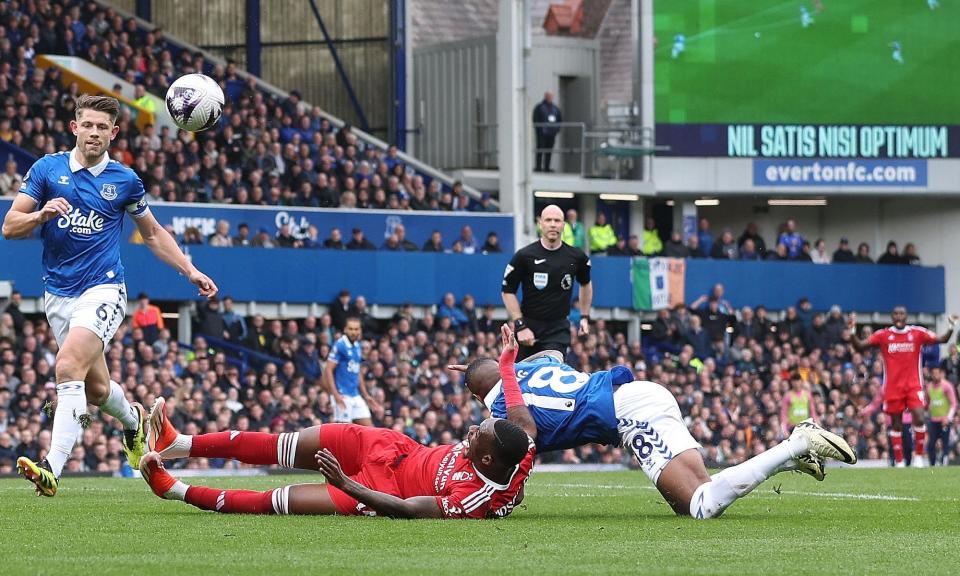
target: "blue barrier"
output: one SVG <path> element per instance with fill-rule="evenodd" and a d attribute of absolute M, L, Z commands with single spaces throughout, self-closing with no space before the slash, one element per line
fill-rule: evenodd
<path fill-rule="evenodd" d="M 513 252 L 513 218 L 510 214 L 462 212 L 449 213 L 409 211 L 324 209 L 316 208 L 240 206 L 180 203 L 163 203 L 151 205 L 151 210 L 162 225 L 170 225 L 180 237 L 188 227 L 196 227 L 205 238 L 214 233 L 217 221 L 223 219 L 230 223 L 231 234 L 235 234 L 240 223 L 249 224 L 251 238 L 263 227 L 272 238 L 283 224 L 289 225 L 291 234 L 298 238 L 305 237 L 310 224 L 317 227 L 322 241 L 333 227 L 340 228 L 344 243 L 350 242 L 352 228 L 361 228 L 366 238 L 378 248 L 400 223 L 406 229 L 406 238 L 421 248 L 435 229 L 441 232 L 444 244 L 448 249 L 459 236 L 464 225 L 470 225 L 478 248 L 483 245 L 489 232 L 495 232 L 504 252 Z M 13 199 L 0 199 L 0 220 L 4 216 Z M 133 226 L 129 221 L 126 225 L 128 235 L 133 233 Z"/>
<path fill-rule="evenodd" d="M 0 170 L 4 169 L 7 161 L 12 158 L 17 164 L 18 174 L 25 175 L 37 158 L 28 152 L 10 143 L 0 139 Z M 4 214 L 7 208 L 3 208 Z"/>
<path fill-rule="evenodd" d="M 355 294 L 364 294 L 371 303 L 428 305 L 437 303 L 448 290 L 459 297 L 469 292 L 481 304 L 500 304 L 500 281 L 510 254 L 480 255 L 237 248 L 214 248 L 195 245 L 188 250 L 196 265 L 214 278 L 223 292 L 241 301 L 309 303 L 331 303 L 339 290 L 346 288 Z M 818 310 L 837 304 L 846 310 L 887 311 L 902 303 L 913 312 L 942 314 L 945 309 L 945 276 L 943 267 L 860 265 L 688 260 L 686 278 L 686 301 L 708 292 L 717 281 L 725 284 L 728 301 L 736 307 L 762 304 L 771 309 L 784 309 L 806 295 Z M 154 300 L 196 300 L 196 290 L 170 268 L 160 263 L 144 246 L 127 244 L 122 247 L 129 293 L 148 292 Z M 0 280 L 11 280 L 28 298 L 42 295 L 40 263 L 41 245 L 37 240 L 0 241 Z M 592 260 L 596 308 L 632 307 L 629 258 L 597 257 Z"/>

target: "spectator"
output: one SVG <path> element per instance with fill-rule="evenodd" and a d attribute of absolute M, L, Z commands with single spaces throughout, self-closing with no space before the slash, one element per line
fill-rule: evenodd
<path fill-rule="evenodd" d="M 697 310 L 701 309 L 710 302 L 716 301 L 720 312 L 724 314 L 733 314 L 733 309 L 729 302 L 725 298 L 725 289 L 723 283 L 716 283 L 712 288 L 710 294 L 704 294 L 697 298 L 689 307 L 693 310 Z"/>
<path fill-rule="evenodd" d="M 459 238 L 464 254 L 473 254 L 477 252 L 477 245 L 473 234 L 472 229 L 469 225 L 464 225 L 461 230 L 461 234 Z"/>
<path fill-rule="evenodd" d="M 694 357 L 699 359 L 706 358 L 711 355 L 711 341 L 709 335 L 703 328 L 700 316 L 694 315 L 690 317 L 690 326 L 684 335 L 684 342 L 692 347 Z"/>
<path fill-rule="evenodd" d="M 795 260 L 799 262 L 813 263 L 812 257 L 810 244 L 808 241 L 804 240 L 801 246 L 801 252 L 796 256 Z"/>
<path fill-rule="evenodd" d="M 457 307 L 455 297 L 451 292 L 445 294 L 441 303 L 438 307 L 436 317 L 439 320 L 443 318 L 449 318 L 451 322 L 451 326 L 456 330 L 468 322 L 467 317 L 461 309 Z"/>
<path fill-rule="evenodd" d="M 354 315 L 360 320 L 363 331 L 373 334 L 379 333 L 379 326 L 376 320 L 371 316 L 367 307 L 366 298 L 362 295 L 358 295 L 355 300 L 354 307 Z"/>
<path fill-rule="evenodd" d="M 604 253 L 612 246 L 616 245 L 617 237 L 612 226 L 607 222 L 606 215 L 603 211 L 598 211 L 596 219 L 595 225 L 589 229 L 588 233 L 590 240 L 590 249 L 591 253 L 598 254 Z"/>
<path fill-rule="evenodd" d="M 234 247 L 244 247 L 251 246 L 252 243 L 249 237 L 249 225 L 245 223 L 240 223 L 238 226 L 238 234 L 231 239 Z"/>
<path fill-rule="evenodd" d="M 702 258 L 706 258 L 707 254 L 703 250 L 700 245 L 700 236 L 695 234 L 690 236 L 687 241 L 687 245 L 688 257 L 693 259 Z M 712 238 L 711 243 L 712 245 Z"/>
<path fill-rule="evenodd" d="M 346 248 L 342 240 L 342 235 L 340 229 L 334 226 L 331 230 L 328 236 L 323 243 L 323 248 L 333 250 L 345 250 Z"/>
<path fill-rule="evenodd" d="M 19 192 L 24 179 L 18 173 L 16 160 L 11 159 L 6 162 L 5 171 L 0 176 L 0 196 L 16 196 Z"/>
<path fill-rule="evenodd" d="M 401 250 L 411 252 L 418 251 L 418 247 L 405 236 L 405 226 L 402 224 L 397 224 L 394 229 L 394 234 L 396 235 L 398 244 Z"/>
<path fill-rule="evenodd" d="M 742 336 L 748 340 L 754 340 L 761 341 L 765 335 L 764 328 L 757 319 L 752 308 L 748 306 L 744 306 L 741 310 L 741 318 L 735 325 L 734 333 L 739 336 Z"/>
<path fill-rule="evenodd" d="M 868 244 L 864 242 L 859 244 L 857 253 L 856 258 L 856 263 L 873 263 L 873 260 L 870 255 L 870 248 Z"/>
<path fill-rule="evenodd" d="M 906 263 L 902 256 L 899 253 L 896 242 L 891 240 L 888 244 L 885 252 L 877 261 L 878 264 L 890 264 L 897 265 Z"/>
<path fill-rule="evenodd" d="M 754 261 L 762 259 L 760 253 L 756 248 L 753 238 L 745 238 L 739 246 L 739 258 L 742 260 L 752 260 Z"/>
<path fill-rule="evenodd" d="M 236 343 L 242 342 L 246 340 L 248 335 L 246 321 L 242 315 L 237 314 L 234 310 L 234 301 L 232 297 L 228 295 L 223 298 L 223 309 L 222 316 L 227 335 L 226 339 Z"/>
<path fill-rule="evenodd" d="M 612 246 L 608 248 L 607 253 L 608 256 L 629 256 L 629 251 L 626 239 L 621 237 L 617 239 L 617 242 Z"/>
<path fill-rule="evenodd" d="M 225 339 L 229 338 L 224 317 L 220 310 L 220 304 L 217 297 L 213 296 L 197 306 L 197 320 L 196 333 L 220 339 Z"/>
<path fill-rule="evenodd" d="M 280 226 L 276 236 L 276 245 L 281 248 L 299 248 L 303 247 L 303 242 L 292 235 L 289 223 L 282 223 Z"/>
<path fill-rule="evenodd" d="M 227 220 L 221 219 L 217 223 L 215 232 L 208 237 L 208 244 L 213 247 L 229 247 L 233 246 L 233 240 L 230 236 L 230 225 Z"/>
<path fill-rule="evenodd" d="M 816 240 L 813 251 L 811 253 L 812 262 L 818 264 L 829 264 L 831 261 L 829 253 L 827 251 L 825 242 L 822 238 Z"/>
<path fill-rule="evenodd" d="M 916 246 L 912 243 L 908 243 L 905 245 L 904 252 L 902 258 L 904 262 L 909 265 L 921 265 L 921 260 L 916 251 Z"/>
<path fill-rule="evenodd" d="M 486 192 L 481 194 L 479 202 L 472 204 L 472 211 L 479 212 L 492 213 L 499 212 L 496 206 L 492 204 L 492 199 L 490 194 Z"/>
<path fill-rule="evenodd" d="M 825 321 L 825 327 L 828 344 L 832 346 L 845 340 L 844 334 L 847 327 L 846 319 L 843 317 L 841 307 L 837 305 L 832 305 L 829 312 L 828 316 Z"/>
<path fill-rule="evenodd" d="M 785 261 L 789 260 L 788 250 L 785 244 L 779 242 L 773 252 L 768 252 L 767 260 L 776 261 Z"/>
<path fill-rule="evenodd" d="M 142 84 L 136 84 L 134 88 L 134 103 L 140 108 L 152 114 L 156 112 L 156 105 L 154 100 L 151 96 L 147 94 L 145 86 Z"/>
<path fill-rule="evenodd" d="M 22 303 L 22 293 L 18 290 L 13 290 L 3 312 L 10 315 L 13 326 L 16 333 L 21 333 L 23 330 L 26 322 L 26 318 L 20 307 Z"/>
<path fill-rule="evenodd" d="M 645 221 L 643 236 L 642 252 L 644 255 L 651 256 L 659 255 L 663 250 L 663 243 L 661 240 L 653 218 L 647 217 Z"/>
<path fill-rule="evenodd" d="M 302 247 L 309 249 L 318 249 L 322 247 L 322 243 L 319 239 L 319 233 L 318 228 L 312 224 L 307 227 L 307 235 L 302 240 Z"/>
<path fill-rule="evenodd" d="M 353 228 L 351 241 L 347 243 L 346 248 L 348 250 L 376 250 L 376 247 L 369 240 L 365 238 L 363 230 L 359 228 Z"/>
<path fill-rule="evenodd" d="M 133 315 L 132 322 L 132 327 L 141 329 L 143 334 L 144 341 L 152 345 L 159 336 L 161 331 L 164 330 L 164 322 L 161 310 L 158 306 L 151 304 L 147 293 L 141 292 L 137 296 L 138 305 Z"/>
<path fill-rule="evenodd" d="M 578 221 L 578 214 L 576 210 L 572 208 L 567 210 L 566 214 L 566 218 L 562 235 L 563 242 L 567 244 L 583 250 L 585 246 L 585 237 L 584 226 Z"/>
<path fill-rule="evenodd" d="M 466 321 L 461 327 L 462 330 L 466 330 L 470 334 L 476 334 L 479 330 L 479 322 L 475 298 L 470 294 L 466 294 L 463 298 L 460 305 L 460 309 L 466 320 Z"/>
<path fill-rule="evenodd" d="M 662 255 L 666 257 L 679 258 L 688 258 L 690 253 L 688 248 L 683 244 L 681 232 L 678 230 L 674 230 L 664 246 Z"/>
<path fill-rule="evenodd" d="M 794 219 L 788 219 L 785 223 L 776 243 L 786 245 L 789 259 L 796 259 L 800 254 L 802 250 L 803 238 L 796 230 L 796 223 Z"/>
<path fill-rule="evenodd" d="M 554 146 L 556 136 L 560 129 L 558 124 L 562 121 L 561 110 L 553 103 L 553 93 L 546 91 L 543 100 L 534 108 L 533 119 L 536 140 L 535 161 L 535 172 L 551 172 L 551 153 Z"/>
<path fill-rule="evenodd" d="M 737 242 L 738 248 L 742 250 L 744 244 L 748 239 L 753 241 L 755 251 L 761 260 L 765 258 L 766 252 L 766 245 L 763 237 L 759 234 L 757 225 L 753 222 L 749 222 Z"/>
<path fill-rule="evenodd" d="M 849 247 L 849 243 L 847 237 L 841 237 L 837 250 L 833 253 L 832 262 L 837 263 L 854 263 L 857 261 L 855 256 Z"/>
<path fill-rule="evenodd" d="M 487 235 L 486 240 L 481 250 L 483 254 L 488 254 L 501 253 L 502 249 L 496 232 L 491 231 Z"/>
<path fill-rule="evenodd" d="M 251 243 L 252 247 L 265 248 L 275 248 L 276 244 L 273 238 L 269 234 L 268 230 L 265 227 L 259 228 L 258 233 Z"/>
<path fill-rule="evenodd" d="M 444 249 L 442 241 L 442 233 L 438 230 L 434 230 L 431 234 L 430 238 L 424 243 L 422 250 L 425 252 L 442 253 Z"/>
<path fill-rule="evenodd" d="M 729 230 L 724 230 L 719 239 L 713 246 L 710 257 L 714 259 L 721 259 L 734 260 L 738 259 L 738 250 L 732 234 Z"/>
<path fill-rule="evenodd" d="M 709 222 L 707 218 L 701 218 L 698 223 L 698 230 L 697 234 L 699 246 L 705 256 L 712 253 L 714 238 L 711 232 Z M 691 253 L 693 249 L 691 246 Z"/>
<path fill-rule="evenodd" d="M 347 318 L 355 312 L 354 308 L 350 303 L 351 295 L 348 290 L 344 289 L 339 292 L 336 300 L 329 306 L 329 313 L 331 317 L 333 327 L 338 331 L 342 331 L 345 325 Z"/>

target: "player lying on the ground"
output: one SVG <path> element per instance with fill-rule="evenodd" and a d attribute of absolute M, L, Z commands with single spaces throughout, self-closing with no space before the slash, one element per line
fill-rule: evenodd
<path fill-rule="evenodd" d="M 471 426 L 467 439 L 458 444 L 428 448 L 397 432 L 348 424 L 325 424 L 295 433 L 272 434 L 231 431 L 193 436 L 178 434 L 165 417 L 165 404 L 161 398 L 152 411 L 150 440 L 153 451 L 144 456 L 139 469 L 155 494 L 162 498 L 184 501 L 199 508 L 227 513 L 379 515 L 401 518 L 495 518 L 508 516 L 523 497 L 523 487 L 533 465 L 537 431 L 533 418 L 525 405 L 513 371 L 518 346 L 510 329 L 502 329 L 504 348 L 501 358 L 506 419 L 487 419 L 479 426 Z M 167 473 L 161 460 L 188 457 L 230 458 L 251 464 L 272 465 L 321 471 L 328 484 L 301 484 L 266 491 L 226 490 L 186 485 Z"/>
<path fill-rule="evenodd" d="M 676 400 L 667 389 L 653 382 L 635 381 L 629 369 L 622 366 L 592 374 L 582 373 L 564 364 L 558 353 L 546 351 L 514 365 L 524 400 L 534 418 L 538 430 L 537 449 L 542 452 L 564 449 L 590 443 L 619 444 L 632 450 L 644 471 L 676 513 L 701 518 L 717 517 L 737 499 L 746 495 L 771 476 L 782 471 L 795 470 L 809 474 L 821 481 L 824 476 L 823 459 L 828 457 L 851 464 L 856 462 L 857 456 L 846 441 L 809 420 L 799 423 L 787 440 L 739 465 L 728 468 L 712 476 L 708 474 L 697 443 L 685 426 Z M 466 372 L 466 383 L 472 393 L 484 402 L 494 416 L 504 413 L 504 394 L 496 361 L 482 357 L 468 366 L 456 365 L 449 368 Z"/>

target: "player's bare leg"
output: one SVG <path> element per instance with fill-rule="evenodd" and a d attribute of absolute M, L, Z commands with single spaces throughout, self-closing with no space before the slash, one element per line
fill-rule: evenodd
<path fill-rule="evenodd" d="M 367 418 L 361 418 L 363 419 L 359 419 L 353 420 L 353 423 L 357 425 L 369 427 L 373 425 L 372 420 L 373 419 Z"/>
<path fill-rule="evenodd" d="M 690 515 L 690 503 L 696 490 L 701 486 L 711 480 L 701 455 L 695 448 L 676 455 L 670 463 L 664 468 L 657 482 L 657 487 L 663 497 L 677 515 Z"/>
<path fill-rule="evenodd" d="M 174 477 L 164 467 L 159 453 L 151 452 L 143 457 L 140 468 L 142 476 L 156 495 L 163 499 L 183 501 L 198 508 L 224 513 L 268 514 L 334 515 L 338 512 L 329 495 L 326 486 L 322 484 L 309 484 L 293 485 L 266 491 L 223 489 L 187 485 Z"/>

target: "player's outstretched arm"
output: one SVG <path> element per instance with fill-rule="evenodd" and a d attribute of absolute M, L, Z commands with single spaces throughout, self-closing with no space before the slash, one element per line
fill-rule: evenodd
<path fill-rule="evenodd" d="M 317 452 L 315 456 L 319 471 L 325 476 L 327 483 L 341 490 L 348 495 L 376 511 L 380 515 L 396 518 L 414 519 L 419 518 L 431 518 L 438 519 L 443 517 L 442 512 L 436 498 L 428 496 L 419 496 L 405 499 L 371 489 L 355 481 L 344 474 L 335 456 L 327 448 Z"/>
<path fill-rule="evenodd" d="M 514 364 L 519 348 L 517 341 L 510 327 L 505 323 L 501 328 L 501 332 L 503 347 L 499 362 L 499 366 L 502 383 L 502 389 L 506 406 L 507 419 L 517 424 L 534 440 L 537 436 L 537 426 L 531 414 L 524 401 L 516 376 Z"/>
<path fill-rule="evenodd" d="M 199 288 L 199 294 L 208 298 L 214 296 L 218 291 L 217 285 L 207 276 L 198 270 L 183 253 L 172 236 L 164 229 L 150 212 L 147 212 L 134 220 L 145 243 L 157 257 L 185 276 L 195 285 Z"/>
<path fill-rule="evenodd" d="M 951 314 L 953 315 L 948 316 L 948 322 L 949 326 L 946 332 L 939 336 L 938 341 L 940 344 L 944 344 L 948 343 L 953 335 L 953 332 L 957 323 L 958 317 L 956 314 Z"/>
<path fill-rule="evenodd" d="M 847 322 L 847 327 L 851 330 L 850 342 L 856 351 L 862 351 L 870 346 L 869 342 L 860 339 L 857 332 L 856 318 L 856 314 L 849 314 Z"/>
<path fill-rule="evenodd" d="M 37 201 L 32 197 L 26 194 L 20 193 L 15 198 L 3 221 L 2 228 L 2 234 L 5 239 L 17 239 L 29 236 L 36 227 L 56 217 L 69 215 L 72 208 L 67 200 L 61 197 L 54 198 L 45 203 L 43 207 L 35 211 Z"/>

